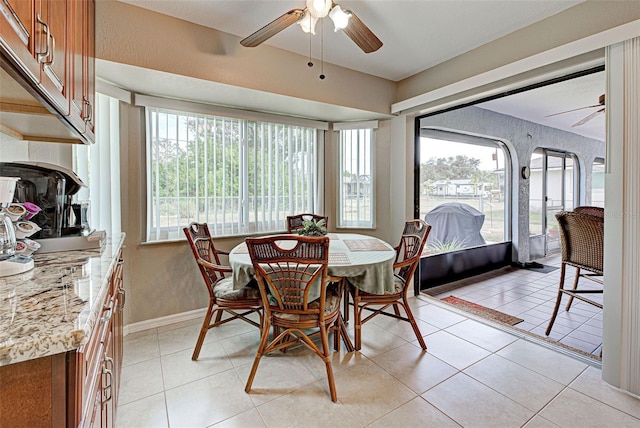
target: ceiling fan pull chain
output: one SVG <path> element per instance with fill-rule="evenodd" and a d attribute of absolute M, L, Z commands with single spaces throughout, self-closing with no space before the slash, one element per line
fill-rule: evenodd
<path fill-rule="evenodd" d="M 325 79 L 324 70 L 324 24 L 321 20 L 321 73 L 319 76 L 320 79 L 323 80 Z"/>
<path fill-rule="evenodd" d="M 308 67 L 313 67 L 312 56 L 312 34 L 313 33 L 309 32 L 309 62 L 307 63 Z"/>

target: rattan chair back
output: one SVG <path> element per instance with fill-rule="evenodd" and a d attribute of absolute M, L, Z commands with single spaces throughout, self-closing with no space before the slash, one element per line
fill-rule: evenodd
<path fill-rule="evenodd" d="M 426 242 L 426 237 L 432 227 L 423 220 L 419 219 L 414 219 L 412 220 L 406 221 L 403 231 L 402 235 L 417 235 Z"/>
<path fill-rule="evenodd" d="M 604 217 L 590 215 L 577 212 L 562 212 L 555 215 L 559 225 L 562 250 L 562 262 L 602 275 L 603 271 L 604 245 Z"/>
<path fill-rule="evenodd" d="M 328 229 L 328 217 L 323 215 L 308 213 L 303 213 L 294 215 L 287 216 L 287 229 L 288 233 L 293 233 L 300 229 L 304 228 L 304 222 L 308 220 L 312 220 L 316 222 L 323 220 L 325 221 L 324 227 Z"/>
<path fill-rule="evenodd" d="M 297 311 L 304 312 L 309 310 L 309 295 L 311 288 L 315 285 L 321 287 L 320 298 L 320 306 L 310 311 L 314 313 L 321 313 L 324 308 L 324 293 L 322 288 L 326 287 L 329 244 L 329 238 L 323 237 L 308 237 L 293 235 L 284 235 L 275 237 L 247 239 L 246 242 L 253 265 L 256 277 L 261 288 L 261 294 L 266 297 L 271 294 L 270 311 Z M 262 302 L 267 306 L 269 299 Z"/>
<path fill-rule="evenodd" d="M 417 235 L 406 234 L 408 235 L 402 235 L 400 245 L 396 249 L 396 259 L 394 265 L 395 275 L 403 279 L 405 283 L 405 285 L 408 284 L 418 265 L 421 253 L 426 240 Z"/>
<path fill-rule="evenodd" d="M 573 211 L 577 213 L 585 214 L 604 218 L 604 208 L 600 207 L 592 206 L 577 206 L 579 207 L 575 207 Z"/>
<path fill-rule="evenodd" d="M 217 250 L 214 243 L 207 224 L 193 222 L 183 229 L 189 243 L 192 251 L 204 280 L 208 286 L 209 293 L 213 295 L 213 286 L 220 280 L 225 277 L 227 273 L 220 269 L 208 269 L 198 260 L 202 260 L 211 264 L 222 266 L 220 256 L 221 253 L 226 254 Z"/>

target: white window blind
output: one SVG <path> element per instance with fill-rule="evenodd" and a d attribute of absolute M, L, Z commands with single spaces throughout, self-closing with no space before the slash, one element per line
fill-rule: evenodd
<path fill-rule="evenodd" d="M 193 221 L 208 223 L 213 234 L 219 236 L 284 231 L 286 215 L 300 212 L 321 212 L 321 176 L 318 165 L 322 158 L 317 129 L 309 127 L 187 112 L 147 106 L 147 242 L 177 239 L 183 238 L 182 228 Z"/>
<path fill-rule="evenodd" d="M 335 124 L 333 128 L 339 130 L 340 146 L 339 165 L 340 163 L 338 191 L 339 195 L 339 204 L 338 227 L 345 228 L 373 228 L 375 224 L 374 211 L 375 213 L 374 196 L 375 183 L 374 178 L 374 159 L 373 142 L 375 122 L 368 122 L 364 124 Z"/>
<path fill-rule="evenodd" d="M 119 100 L 97 92 L 96 97 L 96 143 L 92 145 L 75 145 L 74 170 L 87 186 L 78 191 L 77 196 L 78 202 L 90 201 L 89 214 L 89 224 L 92 229 L 105 230 L 109 235 L 121 233 L 120 146 L 120 111 Z"/>

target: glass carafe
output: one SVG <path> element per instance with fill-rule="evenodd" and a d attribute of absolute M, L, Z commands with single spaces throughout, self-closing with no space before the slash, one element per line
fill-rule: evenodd
<path fill-rule="evenodd" d="M 9 216 L 7 215 L 0 209 L 0 260 L 6 259 L 14 255 L 15 251 L 16 243 L 15 230 L 12 222 Z"/>

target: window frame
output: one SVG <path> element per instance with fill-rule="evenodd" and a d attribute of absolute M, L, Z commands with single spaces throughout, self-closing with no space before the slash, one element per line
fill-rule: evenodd
<path fill-rule="evenodd" d="M 315 176 L 313 198 L 302 199 L 313 199 L 313 210 L 319 212 L 323 210 L 322 188 L 324 179 L 323 160 L 325 129 L 328 129 L 328 124 L 324 122 L 232 109 L 177 100 L 170 100 L 147 96 L 136 96 L 136 105 L 149 109 L 153 108 L 188 117 L 209 117 L 236 120 L 243 124 L 242 141 L 233 143 L 241 146 L 242 152 L 239 159 L 243 162 L 243 173 L 238 184 L 238 196 L 244 191 L 240 204 L 243 204 L 233 222 L 243 222 L 253 211 L 253 204 L 260 194 L 246 194 L 249 184 L 248 180 L 252 174 L 246 167 L 249 155 L 248 148 L 248 129 L 258 127 L 266 123 L 273 126 L 310 128 L 306 132 L 315 132 L 309 137 L 315 137 L 315 155 L 309 154 L 307 158 L 313 163 Z M 149 114 L 145 111 L 146 148 L 145 161 L 146 180 L 145 223 L 143 230 L 143 243 L 161 243 L 184 239 L 181 230 L 187 224 L 155 225 L 151 219 L 153 198 L 151 178 L 152 162 L 151 138 Z M 258 234 L 282 232 L 285 228 L 286 214 L 283 218 L 265 223 L 263 217 L 251 220 L 252 227 L 248 224 L 239 229 L 235 229 L 230 234 L 226 230 L 215 235 L 219 237 L 236 236 L 248 236 Z M 285 208 L 285 213 L 293 214 L 294 206 Z M 252 143 L 258 146 L 251 150 L 260 151 L 258 139 Z M 257 165 L 250 171 L 256 171 Z M 239 177 L 239 169 L 235 173 Z M 269 229 L 262 230 L 265 225 Z"/>
<path fill-rule="evenodd" d="M 336 209 L 336 228 L 341 229 L 351 229 L 372 230 L 376 228 L 376 199 L 375 195 L 376 185 L 376 155 L 375 144 L 378 125 L 378 121 L 334 123 L 333 130 L 337 132 L 338 149 L 337 160 L 338 169 L 337 180 L 337 192 L 338 201 Z M 369 134 L 368 139 L 364 144 L 368 144 L 369 152 L 365 159 L 368 157 L 368 169 L 364 170 L 369 172 L 369 195 L 370 206 L 368 212 L 369 219 L 358 219 L 350 221 L 344 218 L 344 203 L 345 199 L 344 188 L 345 176 L 343 175 L 346 167 L 344 156 L 344 137 L 346 132 L 361 132 L 366 130 Z M 358 139 L 355 144 L 360 144 Z"/>

